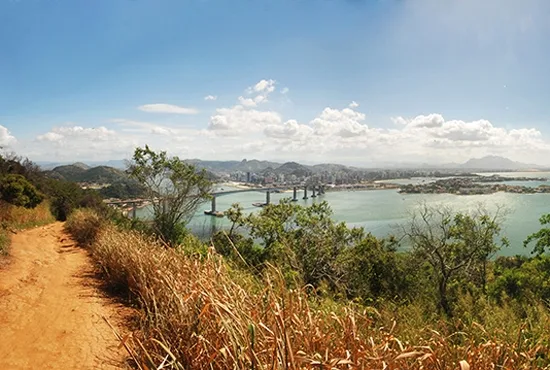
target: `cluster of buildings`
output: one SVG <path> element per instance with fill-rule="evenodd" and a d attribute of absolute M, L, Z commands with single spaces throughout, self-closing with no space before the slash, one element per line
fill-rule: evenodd
<path fill-rule="evenodd" d="M 282 173 L 271 169 L 256 172 L 248 171 L 235 171 L 221 176 L 231 181 L 260 185 L 281 186 L 311 184 L 344 185 L 362 184 L 368 182 L 373 182 L 378 180 L 399 179 L 417 177 L 444 177 L 454 174 L 453 171 L 429 170 L 406 170 L 398 169 L 394 170 L 390 169 L 381 170 L 377 169 L 358 169 L 345 167 L 344 169 L 326 170 L 315 172 L 311 170 L 297 170 L 292 173 Z"/>

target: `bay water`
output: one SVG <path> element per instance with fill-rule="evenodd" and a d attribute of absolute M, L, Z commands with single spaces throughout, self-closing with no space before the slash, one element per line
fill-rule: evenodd
<path fill-rule="evenodd" d="M 337 221 L 344 221 L 351 227 L 361 227 L 379 237 L 399 234 L 399 225 L 403 225 L 410 219 L 410 215 L 424 204 L 435 207 L 447 206 L 456 211 L 472 211 L 481 206 L 493 213 L 500 208 L 503 214 L 502 229 L 502 236 L 506 236 L 510 242 L 510 247 L 502 249 L 497 255 L 529 255 L 533 247 L 523 248 L 523 241 L 530 234 L 540 229 L 539 219 L 542 214 L 550 213 L 550 194 L 518 194 L 501 192 L 485 195 L 423 194 L 399 194 L 396 189 L 390 190 L 342 191 L 330 191 L 319 197 L 302 200 L 303 190 L 298 195 L 300 205 L 309 205 L 315 202 L 327 201 L 333 210 L 333 218 Z M 188 227 L 194 232 L 205 237 L 221 229 L 229 227 L 230 223 L 227 219 L 205 215 L 204 210 L 210 209 L 210 201 L 199 207 Z M 216 200 L 218 210 L 222 211 L 227 209 L 234 203 L 240 203 L 246 213 L 257 212 L 262 209 L 251 204 L 258 202 L 265 202 L 265 192 L 246 192 L 220 196 Z M 550 173 L 535 172 L 531 173 L 502 173 L 503 176 L 524 177 L 550 177 Z M 271 193 L 271 202 L 276 203 L 281 199 L 291 197 L 293 193 Z M 391 182 L 404 184 L 436 180 L 423 178 L 400 180 Z M 538 186 L 538 182 L 527 181 L 519 183 L 512 181 L 504 183 L 526 186 Z M 145 208 L 138 210 L 138 217 L 148 218 L 149 209 Z M 224 186 L 225 191 L 232 189 Z"/>

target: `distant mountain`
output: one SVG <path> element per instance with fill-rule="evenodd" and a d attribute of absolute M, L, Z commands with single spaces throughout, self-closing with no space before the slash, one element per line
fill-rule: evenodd
<path fill-rule="evenodd" d="M 276 174 L 293 175 L 300 177 L 303 176 L 309 176 L 313 174 L 313 172 L 310 168 L 295 162 L 287 162 L 272 170 L 270 170 Z"/>
<path fill-rule="evenodd" d="M 337 172 L 344 172 L 348 173 L 357 170 L 356 168 L 350 167 L 344 165 L 338 164 L 316 164 L 318 165 L 309 166 L 310 169 L 315 173 L 328 172 L 332 173 Z"/>
<path fill-rule="evenodd" d="M 65 165 L 56 167 L 50 171 L 46 171 L 46 174 L 51 177 L 65 180 L 73 182 L 84 182 L 107 183 L 113 183 L 130 180 L 127 174 L 123 171 L 112 167 L 104 166 L 99 166 L 90 168 L 82 163 L 77 163 L 70 165 Z"/>
<path fill-rule="evenodd" d="M 476 158 L 468 160 L 468 161 L 460 166 L 460 168 L 467 169 L 495 170 L 520 170 L 540 168 L 539 166 L 531 164 L 527 164 L 513 161 L 507 158 L 498 156 L 486 156 L 482 158 Z"/>
<path fill-rule="evenodd" d="M 36 161 L 35 163 L 40 166 L 43 171 L 51 170 L 57 167 L 71 165 L 76 165 L 84 168 L 88 168 L 100 166 L 104 166 L 113 167 L 119 169 L 123 169 L 127 168 L 125 160 L 110 160 L 106 161 L 87 161 L 86 163 L 80 162 L 76 163 L 64 162 L 58 162 Z"/>
<path fill-rule="evenodd" d="M 249 161 L 245 159 L 241 161 L 207 161 L 196 159 L 186 159 L 186 163 L 192 164 L 198 168 L 207 170 L 216 173 L 226 173 L 238 171 L 247 172 L 261 172 L 269 168 L 273 169 L 279 167 L 279 163 L 266 161 L 252 160 Z"/>
<path fill-rule="evenodd" d="M 235 170 L 246 172 L 250 171 L 251 172 L 260 172 L 268 168 L 277 169 L 282 165 L 279 163 L 266 161 L 252 160 L 247 160 L 245 159 L 239 163 L 234 169 Z"/>

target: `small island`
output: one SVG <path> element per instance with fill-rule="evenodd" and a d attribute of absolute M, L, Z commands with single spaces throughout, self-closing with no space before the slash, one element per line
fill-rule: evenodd
<path fill-rule="evenodd" d="M 523 194 L 550 193 L 550 185 L 541 185 L 537 187 L 531 187 L 514 185 L 502 184 L 502 182 L 515 181 L 547 181 L 547 178 L 505 177 L 496 175 L 492 176 L 455 177 L 439 180 L 429 183 L 401 185 L 399 193 L 408 194 L 444 194 L 444 193 L 461 195 L 490 194 L 498 192 L 505 192 Z"/>

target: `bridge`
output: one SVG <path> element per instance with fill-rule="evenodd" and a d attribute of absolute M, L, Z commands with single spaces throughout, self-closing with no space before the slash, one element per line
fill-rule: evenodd
<path fill-rule="evenodd" d="M 223 216 L 223 212 L 217 211 L 216 206 L 216 198 L 222 196 L 240 193 L 251 192 L 265 192 L 266 196 L 266 200 L 265 203 L 253 203 L 253 205 L 260 207 L 270 204 L 271 200 L 271 193 L 278 192 L 291 189 L 288 187 L 273 187 L 271 188 L 256 188 L 242 189 L 223 191 L 219 191 L 211 193 L 212 198 L 211 201 L 211 209 L 204 211 L 205 214 L 219 217 Z M 123 205 L 132 207 L 130 216 L 136 219 L 136 212 L 138 205 L 143 204 L 148 201 L 151 202 L 158 200 L 152 199 L 128 199 L 130 200 L 110 201 L 104 203 L 110 205 L 122 206 Z M 311 198 L 314 198 L 325 193 L 325 189 L 324 185 L 319 185 L 315 186 L 304 186 L 299 188 L 304 190 L 302 199 L 308 199 L 308 189 L 311 189 Z M 298 201 L 298 191 L 299 187 L 295 186 L 292 188 L 293 192 L 293 196 L 292 201 Z"/>
<path fill-rule="evenodd" d="M 265 203 L 254 203 L 253 205 L 261 207 L 270 204 L 270 194 L 273 192 L 278 192 L 289 189 L 288 187 L 282 187 L 280 188 L 257 188 L 243 189 L 224 191 L 220 191 L 212 193 L 211 208 L 210 210 L 206 210 L 205 214 L 219 217 L 224 216 L 222 212 L 217 211 L 216 206 L 216 198 L 220 196 L 239 193 L 250 192 L 266 192 L 266 199 Z M 318 193 L 320 195 L 325 193 L 324 185 L 319 185 L 317 186 L 303 186 L 304 195 L 302 199 L 308 199 L 308 188 L 311 188 L 312 192 L 311 198 L 316 198 Z M 298 201 L 297 195 L 298 191 L 298 187 L 294 185 L 293 190 L 293 196 L 292 201 Z"/>

